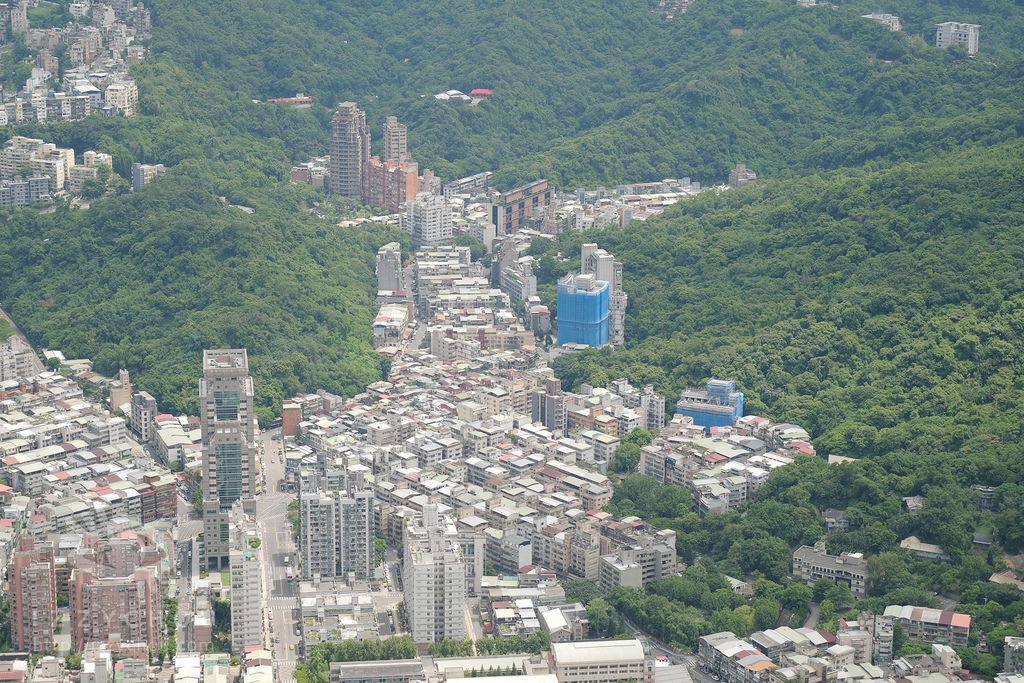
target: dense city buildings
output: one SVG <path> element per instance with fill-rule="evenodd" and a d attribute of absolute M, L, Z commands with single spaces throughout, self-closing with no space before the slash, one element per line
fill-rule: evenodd
<path fill-rule="evenodd" d="M 899 622 L 903 627 L 907 638 L 914 638 L 930 644 L 934 643 L 960 647 L 966 646 L 968 639 L 972 619 L 970 615 L 957 613 L 951 610 L 939 610 L 931 608 L 912 606 L 891 605 L 885 608 L 883 615 L 885 619 Z"/>
<path fill-rule="evenodd" d="M 253 379 L 248 372 L 248 359 L 245 349 L 203 351 L 203 375 L 199 383 L 200 418 L 202 431 L 204 535 L 205 563 L 210 569 L 229 569 L 231 546 L 229 512 L 237 500 L 250 507 L 256 492 L 255 420 Z"/>
<path fill-rule="evenodd" d="M 415 198 L 420 191 L 420 178 L 418 174 L 418 164 L 404 153 L 397 159 L 386 159 L 382 161 L 377 157 L 370 157 L 364 167 L 365 180 L 361 196 L 364 204 L 376 207 L 381 207 L 392 213 L 398 212 L 403 204 Z"/>
<path fill-rule="evenodd" d="M 363 186 L 366 179 L 366 170 L 370 157 L 370 133 L 366 123 L 365 112 L 361 111 L 354 102 L 343 102 L 338 105 L 332 120 L 330 147 L 330 167 L 329 188 L 333 194 L 348 197 L 363 197 Z"/>
<path fill-rule="evenodd" d="M 566 432 L 566 398 L 562 391 L 560 381 L 556 379 L 545 379 L 543 387 L 533 391 L 531 399 L 531 418 L 534 424 L 540 424 L 553 433 L 560 435 Z"/>
<path fill-rule="evenodd" d="M 10 207 L 23 208 L 38 202 L 48 202 L 51 198 L 51 179 L 49 175 L 34 175 L 29 177 L 15 176 L 6 180 L 0 180 L 0 207 Z"/>
<path fill-rule="evenodd" d="M 157 415 L 157 402 L 148 392 L 140 391 L 133 394 L 131 400 L 130 429 L 141 443 L 148 443 L 153 439 L 155 431 L 154 419 Z"/>
<path fill-rule="evenodd" d="M 602 526 L 602 535 L 610 539 L 616 547 L 615 552 L 600 556 L 599 585 L 604 592 L 608 593 L 619 586 L 641 589 L 653 580 L 660 580 L 673 575 L 678 571 L 676 552 L 676 536 L 674 531 L 668 530 L 635 529 L 624 521 L 610 523 Z"/>
<path fill-rule="evenodd" d="M 956 45 L 961 45 L 967 50 L 968 54 L 975 54 L 978 50 L 980 25 L 957 22 L 944 22 L 936 25 L 936 47 L 944 49 Z"/>
<path fill-rule="evenodd" d="M 11 608 L 10 617 L 12 643 L 18 650 L 33 653 L 47 653 L 53 649 L 53 639 L 57 613 L 57 588 L 55 582 L 53 544 L 37 544 L 31 539 L 23 539 L 20 551 L 15 554 L 9 576 Z"/>
<path fill-rule="evenodd" d="M 577 274 L 571 273 L 558 280 L 557 299 L 558 341 L 561 346 L 568 344 L 580 344 L 593 347 L 605 346 L 609 341 L 609 283 L 605 281 L 598 281 L 593 274 Z"/>
<path fill-rule="evenodd" d="M 154 566 L 136 567 L 127 574 L 122 571 L 113 571 L 108 567 L 105 572 L 87 568 L 74 568 L 69 582 L 72 646 L 75 651 L 82 651 L 88 642 L 105 641 L 111 633 L 118 633 L 127 642 L 144 642 L 155 649 L 159 647 L 161 635 L 162 599 L 158 569 Z"/>
<path fill-rule="evenodd" d="M 242 653 L 246 647 L 263 644 L 263 608 L 262 575 L 263 569 L 259 550 L 243 546 L 229 551 L 229 567 L 231 586 L 230 598 L 231 638 L 231 647 L 233 653 Z"/>
<path fill-rule="evenodd" d="M 30 378 L 35 372 L 35 355 L 31 348 L 17 335 L 11 335 L 4 343 L 0 344 L 0 382 L 12 381 L 13 382 Z"/>
<path fill-rule="evenodd" d="M 646 653 L 642 643 L 634 638 L 615 640 L 591 641 L 557 643 L 552 645 L 551 656 L 559 683 L 616 683 L 622 680 L 634 680 L 638 683 L 654 683 L 655 678 L 654 657 Z"/>
<path fill-rule="evenodd" d="M 401 245 L 395 241 L 384 245 L 378 250 L 376 265 L 377 288 L 379 292 L 408 292 L 408 286 L 406 279 L 406 273 L 402 262 Z"/>
<path fill-rule="evenodd" d="M 475 195 L 487 191 L 493 174 L 489 170 L 481 173 L 470 176 L 449 182 L 444 185 L 443 192 L 446 199 L 450 199 L 456 195 Z"/>

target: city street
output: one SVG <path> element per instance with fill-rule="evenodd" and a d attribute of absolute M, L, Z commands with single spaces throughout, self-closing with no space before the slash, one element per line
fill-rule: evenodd
<path fill-rule="evenodd" d="M 301 652 L 300 638 L 297 632 L 299 621 L 297 549 L 293 542 L 291 527 L 287 519 L 287 506 L 295 498 L 294 494 L 282 492 L 281 485 L 284 479 L 285 467 L 282 461 L 283 451 L 282 441 L 272 439 L 273 430 L 257 435 L 263 447 L 266 476 L 265 491 L 257 503 L 257 521 L 261 524 L 264 556 L 266 560 L 264 586 L 267 594 L 265 601 L 267 608 L 267 641 L 273 652 L 278 681 L 292 681 L 295 664 L 304 659 L 305 653 Z M 293 582 L 287 582 L 285 556 L 296 574 Z"/>

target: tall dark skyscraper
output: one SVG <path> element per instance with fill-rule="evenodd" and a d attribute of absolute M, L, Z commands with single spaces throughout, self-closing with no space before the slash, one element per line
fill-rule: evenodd
<path fill-rule="evenodd" d="M 205 562 L 210 569 L 229 569 L 231 541 L 229 512 L 238 500 L 244 505 L 254 506 L 257 473 L 253 381 L 248 369 L 246 349 L 227 350 L 205 350 L 203 356 L 203 376 L 199 382 L 200 415 L 202 435 L 204 534 Z"/>
<path fill-rule="evenodd" d="M 366 123 L 365 112 L 359 110 L 354 102 L 344 102 L 339 104 L 333 118 L 330 148 L 330 168 L 329 188 L 334 194 L 351 197 L 362 197 L 367 174 L 367 166 L 370 156 L 370 133 Z"/>

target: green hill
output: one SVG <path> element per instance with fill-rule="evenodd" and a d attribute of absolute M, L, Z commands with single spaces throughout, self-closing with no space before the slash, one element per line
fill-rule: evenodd
<path fill-rule="evenodd" d="M 976 455 L 1006 452 L 1024 455 L 1019 442 L 1019 406 L 1024 400 L 1024 386 L 1019 375 L 1024 327 L 1024 191 L 1024 142 L 988 147 L 982 155 L 971 149 L 921 164 L 903 164 L 880 172 L 842 171 L 797 180 L 771 182 L 683 202 L 661 217 L 583 236 L 565 236 L 559 246 L 571 253 L 581 239 L 596 240 L 624 263 L 629 304 L 625 349 L 613 354 L 594 350 L 557 359 L 556 366 L 568 384 L 626 374 L 641 384 L 653 381 L 670 396 L 711 376 L 734 377 L 747 394 L 746 410 L 806 426 L 822 452 L 860 457 L 934 449 Z M 999 484 L 997 470 L 983 476 Z"/>
<path fill-rule="evenodd" d="M 221 203 L 204 189 L 205 182 L 184 167 L 135 194 L 95 203 L 88 211 L 60 211 L 46 216 L 23 210 L 0 222 L 0 286 L 6 307 L 35 344 L 62 349 L 68 357 L 90 357 L 99 372 L 114 376 L 119 368 L 128 368 L 139 387 L 153 393 L 164 411 L 197 413 L 196 385 L 202 349 L 248 347 L 261 420 L 270 417 L 283 400 L 302 390 L 316 388 L 351 395 L 380 378 L 381 358 L 372 349 L 370 328 L 374 312 L 373 254 L 379 245 L 398 237 L 382 227 L 350 231 L 285 210 L 261 209 L 254 216 Z"/>
<path fill-rule="evenodd" d="M 805 9 L 788 0 L 696 2 L 688 12 L 666 22 L 643 0 L 618 3 L 521 0 L 511 3 L 453 1 L 439 7 L 401 2 L 339 4 L 304 0 L 248 4 L 244 11 L 205 0 L 189 3 L 155 0 L 153 58 L 138 68 L 142 107 L 147 113 L 182 117 L 282 141 L 293 157 L 326 150 L 330 108 L 340 100 L 355 100 L 367 111 L 373 131 L 391 113 L 410 125 L 410 147 L 422 162 L 447 178 L 493 169 L 504 186 L 544 175 L 567 187 L 690 176 L 707 184 L 722 180 L 737 161 L 776 177 L 863 163 L 866 159 L 911 159 L 963 142 L 963 126 L 1003 131 L 1020 97 L 1017 88 L 1024 9 L 1010 1 L 933 3 L 896 0 L 885 9 L 901 16 L 907 36 L 860 17 L 876 8 L 867 0 Z M 971 60 L 959 49 L 934 49 L 934 22 L 952 19 L 982 23 L 981 53 Z M 314 111 L 284 115 L 249 102 L 301 92 L 314 96 Z M 434 92 L 489 87 L 496 93 L 476 107 L 433 99 Z"/>

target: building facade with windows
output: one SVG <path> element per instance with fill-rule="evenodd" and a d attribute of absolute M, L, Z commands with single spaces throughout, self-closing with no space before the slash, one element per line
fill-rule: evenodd
<path fill-rule="evenodd" d="M 249 374 L 246 349 L 206 350 L 203 356 L 203 375 L 199 385 L 200 419 L 202 433 L 204 532 L 205 563 L 210 570 L 229 569 L 231 545 L 230 510 L 236 501 L 242 501 L 243 507 L 254 509 L 257 478 L 253 379 Z"/>

